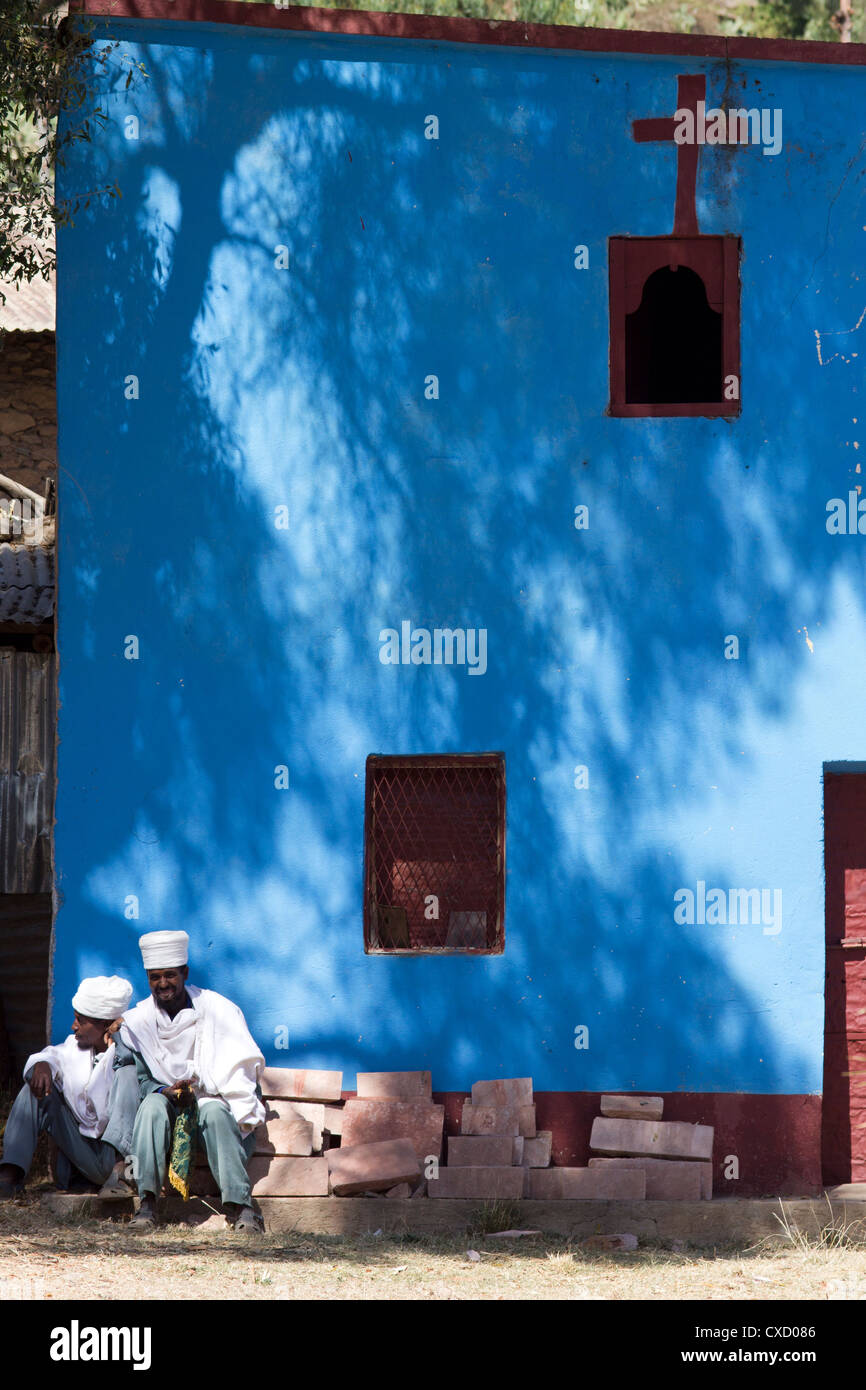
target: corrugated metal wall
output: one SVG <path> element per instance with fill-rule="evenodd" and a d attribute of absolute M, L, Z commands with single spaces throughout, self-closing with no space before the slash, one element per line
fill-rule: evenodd
<path fill-rule="evenodd" d="M 54 656 L 0 647 L 0 894 L 50 893 L 52 885 L 52 860 L 51 847 L 54 804 L 56 703 Z"/>

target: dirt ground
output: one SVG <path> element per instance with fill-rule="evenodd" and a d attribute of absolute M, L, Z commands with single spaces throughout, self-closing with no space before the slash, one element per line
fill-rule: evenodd
<path fill-rule="evenodd" d="M 545 1235 L 504 1240 L 487 1235 L 317 1236 L 292 1234 L 245 1237 L 230 1232 L 216 1215 L 200 1226 L 168 1225 L 151 1234 L 136 1235 L 119 1219 L 110 1221 L 51 1214 L 35 1192 L 0 1205 L 0 1299 L 88 1299 L 422 1300 L 791 1300 L 866 1299 L 866 1244 L 859 1232 L 830 1247 L 817 1240 L 802 1248 L 783 1238 L 751 1248 L 719 1248 L 714 1251 L 646 1245 L 631 1253 L 606 1254 L 584 1250 L 561 1236 Z"/>

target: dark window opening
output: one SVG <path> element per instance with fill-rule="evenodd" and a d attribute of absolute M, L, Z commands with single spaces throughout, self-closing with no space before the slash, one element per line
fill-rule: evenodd
<path fill-rule="evenodd" d="M 372 756 L 367 760 L 364 911 L 365 949 L 369 952 L 456 952 L 497 953 L 503 950 L 505 801 L 504 757 L 500 754 L 458 755 Z"/>
<path fill-rule="evenodd" d="M 676 236 L 651 238 L 611 237 L 609 244 L 610 296 L 610 414 L 616 416 L 738 416 L 741 409 L 739 338 L 740 334 L 739 239 L 731 236 Z"/>
<path fill-rule="evenodd" d="M 676 268 L 664 267 L 652 273 L 645 282 L 640 308 L 626 316 L 626 401 L 631 403 L 716 402 L 722 401 L 722 315 L 709 306 L 703 281 L 697 273 L 684 265 Z"/>

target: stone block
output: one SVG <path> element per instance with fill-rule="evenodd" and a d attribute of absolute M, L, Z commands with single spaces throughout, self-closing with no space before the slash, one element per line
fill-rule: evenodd
<path fill-rule="evenodd" d="M 393 1188 L 387 1190 L 386 1194 L 386 1198 L 405 1199 L 411 1198 L 412 1193 L 410 1184 L 407 1182 L 395 1185 Z"/>
<path fill-rule="evenodd" d="M 127 1199 L 108 1202 L 99 1199 L 95 1193 L 74 1193 L 63 1191 L 47 1191 L 36 1198 L 40 1207 L 56 1216 L 111 1220 L 122 1214 L 131 1214 L 138 1209 L 139 1202 L 131 1196 Z M 4 1284 L 8 1291 L 3 1295 L 4 1300 L 15 1297 L 15 1284 L 16 1274 L 12 1274 L 11 1288 Z M 20 1297 L 33 1295 L 22 1290 Z M 45 1265 L 36 1267 L 44 1273 Z M 224 1220 L 220 1217 L 220 1224 L 224 1227 Z M 33 1271 L 33 1265 L 28 1268 Z"/>
<path fill-rule="evenodd" d="M 313 1153 L 313 1123 L 293 1110 L 289 1103 L 284 1103 L 282 1114 L 266 1102 L 267 1119 L 255 1132 L 256 1144 L 255 1153 L 260 1155 L 309 1156 Z"/>
<path fill-rule="evenodd" d="M 473 1084 L 471 1090 L 471 1103 L 475 1106 L 492 1106 L 502 1108 L 512 1108 L 533 1105 L 533 1086 L 531 1078 L 514 1078 L 488 1081 L 478 1081 Z"/>
<path fill-rule="evenodd" d="M 651 1096 L 613 1095 L 602 1095 L 600 1105 L 602 1117 L 615 1118 L 634 1118 L 656 1120 L 661 1120 L 663 1111 L 663 1098 Z"/>
<path fill-rule="evenodd" d="M 367 1191 L 384 1192 L 400 1184 L 409 1184 L 420 1180 L 422 1170 L 412 1142 L 407 1137 L 340 1147 L 329 1151 L 325 1159 L 329 1171 L 331 1191 L 338 1196 L 348 1196 Z"/>
<path fill-rule="evenodd" d="M 289 1110 L 311 1123 L 313 1127 L 313 1153 L 321 1153 L 323 1146 L 323 1131 L 325 1124 L 325 1114 L 327 1107 L 321 1103 L 295 1101 L 290 1103 L 277 1100 L 269 1100 L 265 1102 L 269 1110 L 274 1109 L 278 1110 L 282 1113 Z"/>
<path fill-rule="evenodd" d="M 421 1100 L 432 1101 L 432 1080 L 430 1071 L 392 1072 L 357 1073 L 357 1098 L 364 1099 Z"/>
<path fill-rule="evenodd" d="M 524 1138 L 523 1143 L 523 1152 L 521 1161 L 523 1166 L 533 1168 L 545 1168 L 550 1165 L 552 1148 L 552 1131 L 542 1131 L 532 1138 Z"/>
<path fill-rule="evenodd" d="M 328 1163 L 326 1157 L 274 1157 L 254 1156 L 249 1163 L 248 1168 L 254 1197 L 316 1197 L 328 1195 Z"/>
<path fill-rule="evenodd" d="M 518 1199 L 523 1197 L 525 1170 L 518 1166 L 466 1166 L 451 1168 L 440 1168 L 438 1178 L 428 1179 L 428 1194 L 429 1198 L 504 1199 Z"/>
<path fill-rule="evenodd" d="M 614 1170 L 573 1167 L 552 1167 L 547 1169 L 529 1168 L 524 1170 L 527 1177 L 526 1196 L 536 1200 L 622 1200 L 629 1201 L 645 1199 L 646 1190 L 646 1174 L 642 1169 Z"/>
<path fill-rule="evenodd" d="M 11 409 L 0 411 L 0 432 L 7 435 L 19 433 L 35 425 L 35 419 L 27 413 Z"/>
<path fill-rule="evenodd" d="M 422 1169 L 427 1156 L 441 1158 L 444 1127 L 444 1106 L 424 1101 L 408 1101 L 365 1099 L 348 1099 L 344 1107 L 342 1139 L 343 1147 L 402 1138 L 411 1140 Z"/>
<path fill-rule="evenodd" d="M 711 1160 L 714 1130 L 711 1126 L 687 1123 L 598 1117 L 594 1120 L 590 1138 L 590 1148 L 597 1153 L 614 1156 L 642 1156 L 662 1158 Z"/>
<path fill-rule="evenodd" d="M 534 1104 L 520 1107 L 504 1107 L 478 1106 L 465 1101 L 461 1116 L 461 1133 L 465 1135 L 501 1135 L 534 1137 L 536 1133 Z"/>
<path fill-rule="evenodd" d="M 487 1135 L 469 1136 L 464 1135 L 448 1137 L 447 1162 L 449 1167 L 481 1166 L 479 1167 L 510 1166 L 514 1165 L 514 1147 L 518 1142 L 521 1146 L 527 1141 L 506 1135 Z"/>
<path fill-rule="evenodd" d="M 590 1169 L 642 1168 L 647 1176 L 646 1195 L 647 1200 L 693 1200 L 710 1199 L 712 1195 L 712 1164 L 708 1162 L 670 1160 L 640 1157 L 590 1157 L 589 1164 Z"/>
<path fill-rule="evenodd" d="M 341 1103 L 340 1105 L 325 1105 L 323 1108 L 324 1113 L 323 1118 L 323 1128 L 328 1131 L 331 1135 L 338 1136 L 342 1135 L 344 1109 Z"/>
<path fill-rule="evenodd" d="M 269 1068 L 264 1069 L 261 1079 L 262 1095 L 266 1098 L 328 1102 L 340 1101 L 342 1094 L 342 1072 L 324 1071 L 290 1068 Z"/>

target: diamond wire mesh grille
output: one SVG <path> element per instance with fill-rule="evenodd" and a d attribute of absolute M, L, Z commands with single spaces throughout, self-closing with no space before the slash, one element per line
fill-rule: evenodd
<path fill-rule="evenodd" d="M 368 760 L 367 901 L 367 946 L 375 950 L 420 950 L 489 951 L 501 949 L 504 870 L 504 765 L 498 756 L 479 761 L 460 758 L 452 762 L 377 758 Z"/>

